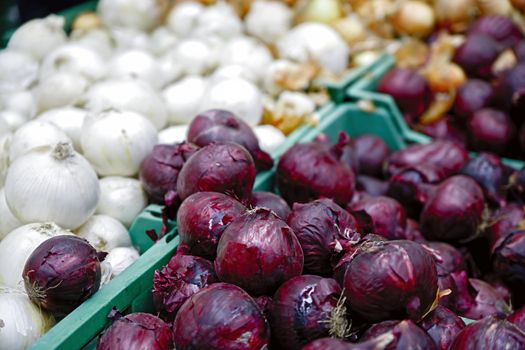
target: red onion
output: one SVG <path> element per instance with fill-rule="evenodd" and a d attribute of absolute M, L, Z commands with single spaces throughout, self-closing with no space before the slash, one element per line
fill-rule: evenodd
<path fill-rule="evenodd" d="M 192 296 L 181 307 L 174 322 L 173 329 L 176 350 L 207 349 L 236 349 L 240 350 L 263 349 L 268 345 L 270 337 L 270 331 L 268 323 L 256 303 L 248 294 L 238 287 L 230 284 L 218 283 L 203 289 Z"/>
<path fill-rule="evenodd" d="M 463 44 L 457 48 L 453 58 L 454 62 L 461 66 L 468 75 L 484 79 L 489 79 L 493 77 L 492 65 L 503 50 L 503 46 L 489 36 L 481 34 L 469 34 Z"/>
<path fill-rule="evenodd" d="M 352 343 L 333 338 L 323 338 L 315 340 L 303 347 L 303 350 L 379 350 L 386 349 L 384 350 L 396 349 L 396 334 L 392 331 L 390 331 L 367 341 L 359 343 Z"/>
<path fill-rule="evenodd" d="M 525 220 L 525 212 L 523 206 L 515 203 L 511 203 L 505 207 L 499 209 L 492 214 L 491 219 L 491 225 L 487 228 L 486 233 L 488 237 L 491 250 L 495 249 L 502 244 L 503 240 L 512 232 L 518 229 L 518 225 Z"/>
<path fill-rule="evenodd" d="M 358 167 L 361 174 L 378 177 L 382 175 L 383 167 L 383 163 L 390 153 L 390 150 L 386 143 L 380 138 L 374 135 L 363 135 L 354 139 L 354 146 L 358 161 L 359 166 Z"/>
<path fill-rule="evenodd" d="M 507 317 L 508 321 L 514 324 L 524 332 L 525 332 L 525 305 Z"/>
<path fill-rule="evenodd" d="M 510 191 L 514 198 L 521 202 L 525 202 L 525 166 L 518 171 L 511 175 L 510 180 L 511 188 L 510 186 L 511 191 Z"/>
<path fill-rule="evenodd" d="M 426 241 L 424 237 L 420 231 L 418 222 L 412 219 L 407 219 L 407 223 L 404 234 L 403 235 L 404 239 L 413 241 L 421 243 L 426 243 Z"/>
<path fill-rule="evenodd" d="M 177 193 L 182 201 L 192 194 L 197 192 L 212 191 L 223 193 L 230 195 L 241 200 L 247 200 L 250 198 L 256 172 L 252 157 L 246 149 L 238 144 L 230 143 L 221 144 L 217 143 L 203 147 L 187 160 L 180 172 L 177 182 Z"/>
<path fill-rule="evenodd" d="M 212 143 L 223 142 L 234 142 L 244 147 L 249 151 L 253 158 L 257 169 L 262 170 L 272 169 L 273 161 L 269 154 L 260 149 L 258 140 L 252 129 L 242 120 L 238 118 L 232 113 L 228 111 L 215 109 L 206 111 L 199 114 L 194 118 L 189 126 L 187 137 L 188 141 L 197 145 L 203 147 Z"/>
<path fill-rule="evenodd" d="M 525 103 L 524 99 L 525 95 L 525 63 L 519 63 L 503 74 L 502 74 L 495 89 L 499 102 L 504 110 L 509 110 L 514 109 L 517 115 L 516 117 L 517 121 L 521 121 L 523 111 L 525 111 Z"/>
<path fill-rule="evenodd" d="M 470 79 L 458 89 L 455 101 L 454 108 L 455 113 L 459 116 L 465 118 L 471 115 L 472 113 L 481 109 L 489 107 L 492 103 L 494 98 L 494 92 L 491 84 L 485 81 L 477 79 Z"/>
<path fill-rule="evenodd" d="M 106 330 L 97 342 L 96 350 L 139 350 L 143 349 L 154 350 L 170 350 L 174 349 L 173 336 L 170 326 L 157 317 L 146 313 L 134 313 L 119 318 Z"/>
<path fill-rule="evenodd" d="M 177 215 L 177 227 L 181 242 L 187 246 L 191 254 L 210 259 L 214 259 L 216 255 L 216 250 L 220 237 L 227 226 L 236 218 L 245 212 L 246 208 L 238 201 L 224 194 L 215 192 L 198 192 L 185 199 L 179 209 Z"/>
<path fill-rule="evenodd" d="M 499 15 L 489 15 L 481 17 L 471 25 L 468 31 L 469 34 L 483 34 L 490 37 L 507 48 L 515 46 L 520 40 L 524 39 L 524 36 L 519 27 L 514 23 L 510 17 Z"/>
<path fill-rule="evenodd" d="M 257 305 L 262 312 L 266 319 L 269 319 L 270 317 L 271 308 L 273 303 L 273 299 L 271 297 L 263 295 L 256 298 L 255 297 L 255 301 Z"/>
<path fill-rule="evenodd" d="M 168 191 L 176 191 L 177 178 L 179 173 L 187 159 L 197 151 L 198 147 L 190 143 L 184 142 L 174 145 L 168 145 L 160 144 L 155 146 L 153 150 L 141 163 L 139 175 L 144 189 L 153 203 L 164 204 L 164 197 Z"/>
<path fill-rule="evenodd" d="M 456 175 L 445 180 L 438 186 L 433 194 L 428 200 L 421 214 L 421 229 L 426 238 L 430 240 L 458 241 L 475 237 L 479 232 L 483 219 L 483 215 L 485 208 L 485 204 L 482 190 L 473 179 L 462 175 Z"/>
<path fill-rule="evenodd" d="M 525 283 L 525 230 L 518 230 L 510 233 L 496 246 L 493 249 L 492 254 L 493 270 L 504 279 L 509 282 L 514 282 Z"/>
<path fill-rule="evenodd" d="M 272 337 L 280 349 L 298 350 L 312 340 L 330 335 L 344 338 L 349 330 L 346 309 L 338 304 L 341 292 L 341 288 L 334 279 L 310 275 L 301 275 L 293 278 L 284 283 L 275 293 L 270 320 Z"/>
<path fill-rule="evenodd" d="M 386 333 L 390 333 L 394 336 L 394 340 L 384 349 L 393 350 L 418 349 L 432 350 L 437 348 L 432 338 L 422 329 L 410 320 L 405 320 L 403 321 L 385 321 L 374 325 L 366 331 L 361 339 L 365 341 L 369 341 Z"/>
<path fill-rule="evenodd" d="M 365 242 L 359 248 L 354 258 L 349 261 L 344 278 L 345 294 L 350 310 L 357 313 L 366 320 L 372 322 L 395 318 L 403 318 L 407 317 L 414 320 L 420 320 L 431 308 L 436 299 L 438 290 L 436 264 L 432 255 L 420 244 L 404 240 L 397 241 L 385 241 Z"/>
<path fill-rule="evenodd" d="M 302 273 L 304 257 L 300 244 L 292 229 L 288 225 L 269 210 L 262 208 L 258 208 L 247 212 L 230 223 L 223 233 L 218 245 L 215 266 L 216 272 L 220 280 L 238 285 L 250 293 L 256 295 L 260 295 L 272 293 L 283 283 L 287 280 Z"/>
<path fill-rule="evenodd" d="M 428 242 L 424 244 L 436 252 L 434 253 L 439 256 L 439 260 L 437 262 L 437 267 L 438 275 L 441 273 L 449 273 L 461 271 L 466 269 L 466 263 L 461 253 L 458 249 L 451 245 L 443 242 Z"/>
<path fill-rule="evenodd" d="M 519 134 L 519 142 L 521 150 L 522 151 L 524 151 L 525 149 L 525 123 L 520 127 Z"/>
<path fill-rule="evenodd" d="M 356 187 L 359 191 L 363 191 L 372 196 L 380 196 L 385 195 L 388 189 L 388 183 L 384 181 L 377 179 L 377 178 L 365 175 L 358 175 L 356 181 Z"/>
<path fill-rule="evenodd" d="M 339 339 L 331 338 L 321 338 L 308 343 L 302 350 L 354 350 L 356 345 Z"/>
<path fill-rule="evenodd" d="M 463 147 L 465 146 L 466 142 L 466 137 L 464 133 L 460 128 L 460 126 L 455 124 L 453 120 L 450 116 L 446 116 L 433 123 L 424 125 L 421 126 L 421 132 L 435 139 L 452 141 Z"/>
<path fill-rule="evenodd" d="M 475 350 L 479 349 L 488 350 L 494 350 L 521 349 L 525 348 L 525 333 L 521 331 L 518 327 L 505 320 L 499 320 L 494 317 L 488 317 L 471 324 L 464 328 L 457 336 L 449 349 L 452 350 Z"/>
<path fill-rule="evenodd" d="M 252 206 L 265 208 L 271 210 L 279 217 L 283 220 L 286 220 L 291 211 L 290 206 L 286 202 L 286 201 L 279 196 L 271 192 L 254 192 L 252 195 Z"/>
<path fill-rule="evenodd" d="M 154 304 L 157 311 L 166 320 L 173 321 L 178 310 L 187 299 L 200 290 L 213 283 L 218 282 L 212 262 L 195 256 L 188 255 L 176 254 L 170 260 L 161 270 L 156 270 L 154 274 L 152 295 Z"/>
<path fill-rule="evenodd" d="M 461 318 L 448 309 L 442 306 L 438 306 L 435 310 L 424 318 L 419 325 L 421 326 L 434 341 L 438 350 L 447 350 L 457 335 L 465 326 L 465 324 Z"/>
<path fill-rule="evenodd" d="M 332 273 L 332 260 L 335 242 L 359 239 L 359 235 L 357 232 L 357 223 L 353 216 L 329 199 L 321 199 L 310 203 L 304 204 L 294 204 L 292 213 L 289 216 L 287 222 L 297 237 L 304 253 L 304 269 L 306 273 L 317 274 L 323 276 L 330 276 Z"/>
<path fill-rule="evenodd" d="M 506 150 L 516 131 L 513 123 L 509 116 L 504 112 L 488 108 L 475 111 L 469 118 L 467 123 L 467 127 L 469 139 L 469 144 L 471 148 L 477 150 L 494 152 L 500 154 Z"/>
<path fill-rule="evenodd" d="M 524 62 L 525 60 L 525 40 L 521 40 L 513 47 L 512 48 L 513 50 L 515 55 L 516 55 L 518 62 Z"/>
<path fill-rule="evenodd" d="M 107 253 L 99 253 L 85 240 L 71 235 L 62 235 L 50 238 L 38 246 L 29 257 L 25 264 L 22 276 L 24 280 L 25 288 L 29 297 L 34 303 L 58 316 L 65 315 L 72 311 L 99 289 L 101 276 L 100 263 Z"/>

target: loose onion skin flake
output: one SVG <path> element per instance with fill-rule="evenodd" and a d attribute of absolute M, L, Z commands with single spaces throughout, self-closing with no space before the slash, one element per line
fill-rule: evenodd
<path fill-rule="evenodd" d="M 442 306 L 438 306 L 434 311 L 424 318 L 420 325 L 434 341 L 439 350 L 447 350 L 457 335 L 465 326 L 464 321 L 450 310 Z"/>

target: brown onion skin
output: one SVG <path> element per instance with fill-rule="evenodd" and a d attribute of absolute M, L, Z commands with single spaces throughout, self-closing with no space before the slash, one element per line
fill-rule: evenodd
<path fill-rule="evenodd" d="M 251 203 L 252 207 L 259 207 L 266 208 L 272 211 L 283 220 L 286 220 L 291 211 L 290 207 L 285 200 L 281 197 L 271 192 L 254 192 L 252 195 L 252 201 Z"/>
<path fill-rule="evenodd" d="M 469 238 L 476 236 L 483 220 L 483 213 L 485 209 L 485 203 L 483 193 L 478 184 L 471 178 L 461 175 L 456 175 L 445 180 L 438 186 L 433 194 L 428 200 L 421 214 L 420 224 L 422 232 L 428 240 L 457 241 Z"/>
<path fill-rule="evenodd" d="M 293 278 L 284 283 L 277 291 L 274 296 L 270 320 L 272 337 L 276 348 L 290 350 L 298 350 L 312 340 L 328 336 L 330 328 L 329 320 L 337 305 L 341 292 L 341 286 L 333 279 L 310 275 L 302 275 Z"/>
<path fill-rule="evenodd" d="M 505 280 L 512 283 L 514 282 L 525 283 L 525 230 L 518 230 L 510 233 L 492 250 L 492 265 L 495 272 Z"/>
<path fill-rule="evenodd" d="M 215 262 L 215 268 L 217 275 L 221 281 L 235 284 L 241 287 L 252 295 L 267 295 L 274 292 L 279 286 L 287 280 L 302 273 L 304 258 L 303 252 L 300 244 L 292 229 L 283 221 L 270 211 L 263 208 L 258 208 L 245 213 L 230 223 L 219 240 Z"/>
<path fill-rule="evenodd" d="M 402 350 L 406 349 L 423 350 L 433 350 L 437 348 L 432 338 L 422 329 L 410 320 L 396 321 L 390 320 L 392 321 L 385 321 L 374 325 L 367 330 L 361 339 L 363 341 L 370 341 L 390 331 L 394 336 L 395 340 L 389 344 L 385 349 L 392 350 Z"/>
<path fill-rule="evenodd" d="M 455 114 L 463 118 L 466 118 L 476 111 L 491 106 L 494 101 L 494 91 L 490 83 L 479 79 L 470 79 L 458 89 L 458 90 L 454 105 L 454 110 Z"/>
<path fill-rule="evenodd" d="M 514 324 L 524 332 L 525 332 L 525 305 L 507 317 L 508 321 Z"/>
<path fill-rule="evenodd" d="M 321 199 L 305 204 L 294 203 L 293 210 L 289 216 L 287 222 L 294 232 L 300 243 L 304 254 L 304 272 L 314 274 L 321 276 L 330 276 L 332 273 L 332 258 L 334 253 L 334 249 L 333 245 L 337 240 L 342 241 L 349 240 L 353 235 L 359 237 L 357 223 L 354 217 L 349 213 L 329 199 Z"/>
<path fill-rule="evenodd" d="M 438 350 L 447 350 L 457 335 L 465 326 L 464 321 L 453 312 L 445 307 L 439 306 L 423 319 L 419 324 L 435 342 Z"/>
<path fill-rule="evenodd" d="M 520 40 L 524 39 L 524 35 L 518 26 L 509 17 L 501 15 L 490 15 L 481 17 L 471 25 L 468 31 L 469 34 L 485 34 L 504 46 L 506 48 L 514 47 Z"/>
<path fill-rule="evenodd" d="M 495 61 L 503 50 L 503 46 L 489 36 L 481 34 L 472 34 L 467 36 L 466 40 L 456 49 L 453 60 L 456 63 L 470 76 L 483 79 L 489 79 L 493 77 L 492 66 Z"/>
<path fill-rule="evenodd" d="M 67 315 L 95 293 L 100 287 L 101 274 L 100 263 L 105 254 L 98 253 L 86 240 L 72 235 L 61 235 L 50 238 L 38 246 L 32 253 L 27 260 L 22 274 L 26 291 L 29 297 L 34 303 L 57 316 Z"/>
<path fill-rule="evenodd" d="M 165 320 L 173 321 L 177 312 L 184 302 L 195 293 L 211 284 L 218 282 L 212 262 L 199 257 L 187 255 L 177 254 L 170 259 L 167 265 L 160 270 L 156 270 L 154 274 L 152 295 L 154 304 L 157 311 Z"/>
<path fill-rule="evenodd" d="M 489 108 L 485 108 L 475 112 L 468 118 L 467 125 L 469 140 L 469 145 L 473 150 L 493 152 L 501 155 L 507 148 L 516 132 L 516 127 L 508 115 L 501 111 Z"/>
<path fill-rule="evenodd" d="M 435 301 L 438 289 L 436 264 L 433 256 L 418 243 L 403 240 L 397 241 L 383 241 L 367 242 L 362 244 L 354 258 L 348 263 L 344 277 L 344 284 L 346 301 L 351 311 L 356 313 L 369 322 L 376 322 L 391 319 L 408 318 L 419 321 Z"/>
<path fill-rule="evenodd" d="M 177 194 L 182 201 L 194 193 L 207 191 L 224 193 L 243 201 L 249 200 L 255 179 L 256 173 L 255 165 L 251 156 L 245 148 L 237 144 L 231 143 L 215 143 L 202 148 L 189 158 L 180 172 L 177 181 Z"/>
<path fill-rule="evenodd" d="M 363 135 L 354 139 L 354 147 L 357 155 L 359 166 L 359 172 L 366 175 L 378 177 L 382 176 L 383 163 L 389 155 L 391 153 L 389 148 L 383 140 L 377 136 L 373 135 Z"/>
<path fill-rule="evenodd" d="M 157 317 L 153 315 L 145 313 L 134 313 L 122 317 L 116 320 L 103 334 L 97 342 L 96 350 L 139 350 L 143 349 L 160 350 L 169 350 L 174 349 L 173 336 L 170 326 Z"/>
<path fill-rule="evenodd" d="M 214 143 L 221 142 L 231 142 L 236 143 L 246 148 L 252 156 L 258 170 L 267 170 L 272 168 L 273 164 L 272 158 L 265 152 L 260 149 L 258 140 L 252 129 L 242 120 L 238 118 L 232 113 L 225 110 L 216 109 L 203 112 L 199 114 L 194 118 L 189 126 L 187 134 L 187 140 L 201 147 Z"/>
<path fill-rule="evenodd" d="M 177 215 L 177 229 L 181 242 L 189 248 L 189 253 L 198 256 L 209 259 L 214 259 L 216 255 L 216 251 L 219 240 L 224 230 L 233 220 L 245 212 L 246 208 L 238 201 L 233 198 L 221 193 L 213 192 L 198 192 L 193 194 L 184 200 L 179 209 Z"/>
<path fill-rule="evenodd" d="M 217 283 L 203 289 L 188 299 L 182 306 L 177 315 L 173 325 L 173 331 L 176 350 L 207 349 L 231 349 L 240 350 L 263 349 L 270 341 L 270 329 L 267 321 L 256 303 L 247 293 L 237 286 L 225 283 Z"/>
<path fill-rule="evenodd" d="M 494 350 L 521 349 L 525 348 L 525 333 L 521 331 L 518 327 L 505 320 L 500 320 L 494 317 L 486 317 L 486 318 L 468 325 L 458 334 L 451 346 L 449 350 L 476 350 L 480 349 L 489 350 Z"/>

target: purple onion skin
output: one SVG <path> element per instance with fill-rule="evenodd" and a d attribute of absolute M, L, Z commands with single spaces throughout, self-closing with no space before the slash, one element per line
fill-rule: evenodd
<path fill-rule="evenodd" d="M 160 270 L 156 270 L 154 274 L 152 295 L 154 304 L 157 311 L 165 320 L 173 321 L 178 310 L 187 299 L 200 290 L 211 284 L 218 282 L 212 262 L 199 257 L 187 255 L 177 254 L 170 259 L 167 265 Z"/>
<path fill-rule="evenodd" d="M 512 48 L 513 50 L 515 55 L 516 55 L 518 62 L 524 62 L 525 60 L 525 40 L 521 40 L 513 47 Z"/>
<path fill-rule="evenodd" d="M 256 303 L 245 291 L 234 285 L 223 283 L 217 283 L 203 289 L 191 297 L 183 304 L 176 317 L 173 327 L 175 346 L 176 350 L 209 349 L 231 349 L 240 350 L 263 349 L 270 341 L 270 329 L 268 323 Z"/>
<path fill-rule="evenodd" d="M 507 321 L 511 322 L 519 328 L 524 332 L 525 332 L 525 305 L 507 317 Z"/>
<path fill-rule="evenodd" d="M 377 338 L 386 333 L 390 333 L 394 336 L 394 340 L 383 349 L 392 350 L 402 350 L 406 349 L 423 350 L 433 350 L 437 348 L 432 338 L 422 329 L 410 320 L 406 320 L 402 321 L 385 321 L 374 325 L 367 330 L 361 339 L 365 341 L 370 341 Z"/>
<path fill-rule="evenodd" d="M 442 306 L 438 306 L 435 310 L 424 318 L 419 325 L 421 326 L 434 341 L 438 350 L 447 350 L 457 335 L 466 326 L 462 319 L 453 312 Z"/>
<path fill-rule="evenodd" d="M 279 196 L 271 192 L 254 192 L 252 195 L 252 207 L 260 207 L 268 209 L 274 212 L 277 216 L 283 220 L 286 220 L 288 216 L 291 212 L 291 208 L 286 202 L 286 201 Z"/>
<path fill-rule="evenodd" d="M 520 149 L 523 151 L 525 151 L 525 123 L 520 127 L 519 134 L 519 139 Z M 519 157 L 522 158 L 524 157 Z"/>
<path fill-rule="evenodd" d="M 494 350 L 521 349 L 525 348 L 525 333 L 521 331 L 518 327 L 505 320 L 500 320 L 494 317 L 488 317 L 468 325 L 458 334 L 451 346 L 449 350 L 476 350 L 480 349 L 489 350 Z"/>
<path fill-rule="evenodd" d="M 481 109 L 491 106 L 494 100 L 494 91 L 490 83 L 477 79 L 470 79 L 458 89 L 458 90 L 454 105 L 454 112 L 459 116 L 465 118 L 469 117 L 473 113 Z"/>
<path fill-rule="evenodd" d="M 419 228 L 419 224 L 418 222 L 414 220 L 409 218 L 408 220 L 407 218 L 407 223 L 404 234 L 402 239 L 409 240 L 421 243 L 426 243 L 426 241 Z"/>
<path fill-rule="evenodd" d="M 519 27 L 514 23 L 510 17 L 499 15 L 490 15 L 481 17 L 471 25 L 468 31 L 468 34 L 478 34 L 487 35 L 505 47 L 505 48 L 509 48 L 514 46 L 521 40 L 525 38 Z"/>
<path fill-rule="evenodd" d="M 512 174 L 510 178 L 511 187 L 510 191 L 513 198 L 522 203 L 525 203 L 525 166 L 518 171 Z"/>
<path fill-rule="evenodd" d="M 146 313 L 134 313 L 122 317 L 118 319 L 106 330 L 97 343 L 96 350 L 140 350 L 144 349 L 153 350 L 170 350 L 174 349 L 173 336 L 170 326 L 157 317 Z"/>
<path fill-rule="evenodd" d="M 310 275 L 302 275 L 293 278 L 284 283 L 275 294 L 270 319 L 272 338 L 279 349 L 299 350 L 310 341 L 328 336 L 330 328 L 329 319 L 335 316 L 335 311 L 341 292 L 341 286 L 333 279 Z M 347 315 L 337 315 L 342 318 Z"/>
<path fill-rule="evenodd" d="M 456 175 L 445 180 L 437 187 L 435 192 L 428 200 L 421 214 L 420 223 L 422 232 L 428 240 L 457 241 L 471 238 L 476 236 L 483 220 L 483 215 L 485 208 L 485 203 L 483 193 L 478 184 L 471 178 L 461 175 Z"/>
<path fill-rule="evenodd" d="M 323 338 L 315 340 L 303 347 L 303 350 L 385 350 L 398 349 L 397 344 L 397 338 L 400 334 L 390 331 L 370 340 L 358 343 L 352 343 L 333 338 Z M 419 349 L 418 347 L 413 349 Z"/>
<path fill-rule="evenodd" d="M 493 152 L 500 154 L 505 151 L 516 132 L 516 127 L 508 115 L 501 111 L 489 108 L 485 108 L 474 112 L 469 118 L 467 122 L 467 127 L 469 139 L 469 145 L 473 150 Z"/>
<path fill-rule="evenodd" d="M 458 249 L 451 245 L 443 242 L 428 242 L 424 244 L 436 252 L 435 253 L 439 256 L 439 261 L 437 261 L 437 267 L 438 275 L 442 273 L 449 273 L 461 271 L 466 269 L 466 263 L 461 253 Z"/>
<path fill-rule="evenodd" d="M 101 276 L 100 262 L 106 254 L 99 253 L 85 240 L 76 236 L 63 235 L 50 238 L 38 246 L 32 253 L 27 260 L 22 274 L 26 291 L 29 297 L 34 303 L 57 316 L 67 315 L 91 296 L 99 289 Z"/>
<path fill-rule="evenodd" d="M 498 102 L 503 110 L 511 110 L 511 113 L 516 113 L 515 120 L 521 122 L 523 119 L 522 115 L 525 110 L 525 103 L 524 99 L 525 93 L 525 62 L 523 63 L 519 63 L 509 70 L 504 73 L 498 80 L 496 88 Z"/>
<path fill-rule="evenodd" d="M 245 213 L 230 223 L 223 233 L 218 245 L 215 266 L 216 273 L 221 281 L 235 284 L 241 287 L 252 295 L 268 295 L 272 293 L 283 283 L 289 279 L 302 273 L 304 258 L 301 246 L 294 232 L 288 225 L 269 210 L 262 208 L 258 208 Z"/>
<path fill-rule="evenodd" d="M 442 140 L 446 140 L 454 142 L 463 147 L 465 147 L 466 143 L 466 136 L 462 130 L 455 124 L 450 116 L 446 116 L 433 123 L 421 126 L 421 131 L 425 134 L 432 137 L 434 139 Z"/>
<path fill-rule="evenodd" d="M 357 154 L 359 166 L 359 172 L 362 174 L 376 177 L 380 177 L 382 175 L 383 163 L 389 155 L 391 153 L 389 148 L 383 140 L 377 136 L 373 135 L 363 135 L 355 138 L 354 143 L 355 150 Z"/>
<path fill-rule="evenodd" d="M 214 143 L 234 142 L 244 147 L 251 153 L 258 170 L 266 170 L 271 169 L 273 165 L 273 161 L 269 154 L 260 149 L 258 140 L 250 126 L 229 111 L 215 109 L 203 112 L 199 114 L 192 120 L 187 133 L 187 140 L 201 147 Z"/>
<path fill-rule="evenodd" d="M 144 189 L 153 203 L 164 204 L 164 196 L 169 191 L 176 191 L 176 187 L 178 175 L 184 164 L 194 153 L 200 148 L 190 143 L 184 142 L 174 145 L 160 144 L 155 146 L 151 153 L 142 161 L 139 173 L 140 179 Z"/>
<path fill-rule="evenodd" d="M 491 219 L 491 224 L 486 231 L 487 236 L 491 250 L 494 250 L 501 245 L 503 241 L 509 234 L 518 229 L 518 225 L 525 219 L 525 213 L 523 205 L 511 203 L 505 207 L 499 209 L 492 214 Z"/>
<path fill-rule="evenodd" d="M 388 188 L 388 183 L 384 181 L 370 176 L 362 175 L 357 176 L 356 185 L 357 190 L 363 191 L 372 196 L 381 196 L 386 195 Z"/>
<path fill-rule="evenodd" d="M 180 199 L 184 200 L 192 194 L 198 192 L 218 192 L 227 194 L 242 201 L 246 201 L 250 199 L 256 173 L 255 165 L 251 156 L 245 148 L 237 144 L 231 143 L 223 143 L 225 144 L 214 143 L 202 148 L 189 158 L 180 172 L 177 181 L 177 193 Z"/>
<path fill-rule="evenodd" d="M 276 175 L 278 188 L 282 196 L 289 204 L 293 204 L 294 202 L 303 203 L 324 197 L 333 199 L 338 205 L 346 205 L 351 199 L 354 192 L 355 182 L 355 176 L 351 168 L 345 165 L 324 145 L 320 143 L 305 143 L 303 144 L 296 144 L 283 155 L 278 163 Z"/>
<path fill-rule="evenodd" d="M 286 221 L 295 234 L 301 245 L 304 255 L 304 272 L 314 274 L 321 276 L 331 276 L 332 272 L 332 260 L 334 252 L 333 244 L 337 241 L 345 241 L 357 235 L 358 226 L 354 217 L 342 208 L 329 199 L 321 199 L 305 204 L 294 203 L 293 210 Z"/>
<path fill-rule="evenodd" d="M 468 160 L 468 154 L 464 148 L 450 141 L 437 140 L 427 144 L 420 145 L 418 144 L 412 145 L 402 150 L 395 152 L 388 158 L 387 165 L 387 175 L 391 176 L 396 174 L 408 166 L 415 166 L 423 164 L 439 169 L 444 177 L 450 176 L 458 172 Z"/>
<path fill-rule="evenodd" d="M 380 82 L 378 88 L 379 92 L 388 94 L 392 96 L 399 108 L 407 118 L 409 122 L 418 117 L 429 107 L 432 99 L 431 91 L 425 79 L 415 70 L 407 68 L 394 68 L 385 75 Z"/>
<path fill-rule="evenodd" d="M 255 301 L 257 305 L 262 312 L 266 319 L 268 320 L 270 317 L 271 308 L 273 303 L 273 299 L 271 297 L 263 295 L 256 298 L 255 297 Z"/>
<path fill-rule="evenodd" d="M 525 230 L 518 230 L 508 234 L 492 251 L 492 262 L 493 270 L 500 276 L 507 281 L 513 283 L 525 283 Z"/>
<path fill-rule="evenodd" d="M 358 344 L 353 344 L 339 339 L 331 338 L 321 338 L 308 343 L 302 350 L 355 350 Z"/>
<path fill-rule="evenodd" d="M 354 258 L 349 261 L 344 277 L 344 284 L 346 301 L 351 310 L 370 322 L 376 322 L 391 319 L 408 318 L 418 321 L 426 314 L 435 301 L 438 289 L 436 264 L 433 256 L 420 244 L 404 240 L 397 241 L 385 241 L 367 242 L 362 244 Z"/>
<path fill-rule="evenodd" d="M 453 61 L 463 68 L 467 75 L 483 79 L 489 79 L 493 77 L 492 66 L 495 61 L 503 50 L 503 46 L 489 36 L 481 34 L 469 34 L 462 45 L 458 47 L 453 57 Z"/>
<path fill-rule="evenodd" d="M 189 249 L 190 254 L 213 260 L 216 255 L 216 251 L 219 240 L 224 230 L 233 220 L 244 213 L 246 209 L 241 203 L 233 198 L 221 193 L 213 192 L 197 192 L 188 197 L 181 205 L 177 214 L 177 227 L 181 242 L 185 244 Z"/>

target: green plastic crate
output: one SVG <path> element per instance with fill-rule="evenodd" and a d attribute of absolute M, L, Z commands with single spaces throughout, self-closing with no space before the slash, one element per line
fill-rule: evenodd
<path fill-rule="evenodd" d="M 379 106 L 388 111 L 397 129 L 408 143 L 417 143 L 421 144 L 430 142 L 432 138 L 419 132 L 413 130 L 409 127 L 394 100 L 390 95 L 380 93 L 376 91 L 378 85 L 381 79 L 388 71 L 394 67 L 395 63 L 395 59 L 390 55 L 384 55 L 354 84 L 347 89 L 347 96 L 350 100 L 355 102 L 361 100 L 371 101 L 375 106 Z M 502 157 L 502 161 L 507 165 L 515 169 L 521 169 L 525 163 L 522 161 Z M 470 156 L 475 156 L 476 152 L 470 152 Z"/>

